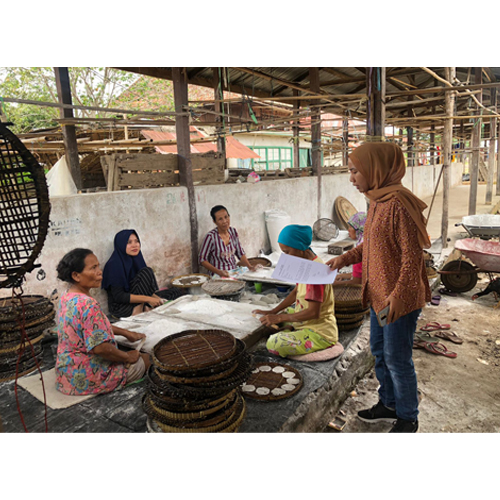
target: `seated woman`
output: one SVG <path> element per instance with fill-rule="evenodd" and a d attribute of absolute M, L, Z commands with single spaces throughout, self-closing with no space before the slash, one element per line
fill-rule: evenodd
<path fill-rule="evenodd" d="M 142 377 L 150 365 L 149 355 L 133 350 L 126 352 L 117 349 L 114 334 L 122 335 L 132 342 L 145 338 L 144 334 L 129 331 L 111 325 L 95 299 L 90 296 L 90 289 L 100 287 L 102 276 L 97 257 L 90 250 L 78 248 L 69 252 L 62 258 L 57 267 L 58 278 L 70 285 L 68 290 L 61 296 L 58 315 L 58 346 L 55 370 L 57 390 L 68 395 L 84 395 L 110 392 Z"/>
<path fill-rule="evenodd" d="M 137 232 L 131 228 L 117 233 L 114 239 L 114 251 L 104 267 L 103 273 L 102 288 L 108 292 L 108 306 L 110 314 L 116 318 L 127 317 L 139 314 L 145 310 L 159 306 L 164 300 L 154 293 L 159 289 L 153 270 L 147 266 L 141 251 L 141 244 Z M 168 291 L 169 296 L 162 296 L 168 300 L 172 300 L 180 296 L 183 292 L 173 289 Z"/>
<path fill-rule="evenodd" d="M 338 330 L 334 310 L 334 297 L 332 285 L 314 285 L 298 284 L 278 306 L 269 311 L 257 310 L 253 313 L 264 315 L 260 319 L 262 324 L 269 326 L 284 322 L 291 323 L 290 327 L 270 336 L 266 344 L 267 348 L 271 353 L 284 357 L 291 355 L 299 355 L 322 350 L 335 345 L 338 341 Z M 321 259 L 316 256 L 310 247 L 312 239 L 312 231 L 311 226 L 289 225 L 282 230 L 278 238 L 278 242 L 282 251 L 289 255 L 322 263 Z M 295 308 L 290 307 L 295 303 Z"/>
<path fill-rule="evenodd" d="M 348 227 L 349 237 L 354 240 L 356 240 L 356 246 L 360 245 L 363 241 L 364 226 L 365 226 L 367 215 L 365 212 L 358 212 L 351 217 L 348 221 Z M 362 278 L 362 262 L 354 264 L 353 265 L 352 273 L 342 273 L 338 274 L 335 283 L 340 283 L 338 282 L 346 283 L 361 284 Z"/>
<path fill-rule="evenodd" d="M 243 265 L 249 268 L 250 271 L 254 271 L 255 267 L 250 264 L 240 243 L 237 230 L 230 226 L 230 217 L 226 208 L 220 204 L 211 209 L 210 214 L 216 226 L 216 227 L 207 233 L 205 237 L 199 253 L 199 261 L 209 272 L 212 277 L 215 273 L 221 277 L 229 277 L 228 271 L 235 269 L 237 265 L 236 257 L 240 260 Z"/>

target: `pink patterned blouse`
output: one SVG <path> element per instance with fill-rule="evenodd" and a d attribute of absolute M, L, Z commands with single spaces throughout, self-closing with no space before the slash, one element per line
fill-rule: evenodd
<path fill-rule="evenodd" d="M 60 392 L 70 395 L 83 395 L 110 392 L 125 385 L 127 372 L 124 364 L 109 361 L 93 353 L 92 349 L 102 343 L 107 342 L 116 345 L 111 325 L 95 299 L 84 294 L 67 292 L 61 297 L 58 318 L 58 345 L 56 365 L 56 387 Z"/>

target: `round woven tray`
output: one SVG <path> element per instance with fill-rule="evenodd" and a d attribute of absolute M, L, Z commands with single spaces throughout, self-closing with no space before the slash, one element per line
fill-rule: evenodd
<path fill-rule="evenodd" d="M 231 357 L 234 353 L 236 349 L 236 341 L 234 336 L 227 331 L 215 330 L 188 330 L 167 337 L 161 340 L 155 345 L 152 357 L 155 365 L 164 370 L 180 372 L 191 371 L 215 365 Z"/>
<path fill-rule="evenodd" d="M 361 320 L 355 323 L 345 323 L 347 324 L 338 323 L 338 330 L 341 331 L 348 331 L 357 328 L 363 324 L 364 320 L 365 319 L 361 319 Z"/>
<path fill-rule="evenodd" d="M 258 400 L 267 401 L 271 401 L 278 400 L 290 397 L 297 393 L 301 388 L 303 384 L 303 379 L 298 370 L 288 365 L 270 362 L 256 363 L 254 369 L 242 387 L 242 393 L 247 397 Z M 267 392 L 266 394 L 259 394 L 257 391 L 262 388 L 262 393 Z M 293 372 L 293 376 L 286 376 Z"/>
<path fill-rule="evenodd" d="M 217 404 L 202 410 L 187 412 L 183 412 L 173 411 L 165 408 L 155 402 L 151 395 L 146 393 L 143 397 L 142 404 L 144 411 L 148 416 L 164 423 L 175 425 L 178 423 L 199 422 L 208 418 L 215 414 L 219 413 L 234 403 L 236 396 L 236 391 L 232 391 L 231 393 L 220 400 Z"/>
<path fill-rule="evenodd" d="M 254 266 L 261 265 L 264 267 L 272 267 L 272 262 L 268 258 L 262 257 L 251 257 L 253 258 L 248 258 L 249 263 Z M 240 263 L 237 264 L 240 265 Z"/>
<path fill-rule="evenodd" d="M 333 289 L 335 300 L 335 306 L 336 310 L 348 307 L 362 306 L 362 284 L 333 284 Z"/>
<path fill-rule="evenodd" d="M 182 275 L 172 278 L 171 283 L 170 281 L 171 286 L 181 288 L 199 287 L 203 284 L 210 280 L 210 278 L 208 275 L 199 273 L 192 273 L 194 274 Z"/>
<path fill-rule="evenodd" d="M 211 296 L 215 297 L 231 295 L 235 294 L 239 294 L 245 287 L 246 283 L 242 281 L 234 280 L 226 280 L 223 279 L 219 280 L 212 280 L 203 284 L 202 287 L 203 291 L 204 291 Z"/>
<path fill-rule="evenodd" d="M 347 230 L 348 226 L 347 221 L 359 211 L 345 198 L 340 196 L 335 199 L 333 210 L 333 216 L 334 220 L 342 229 Z"/>
<path fill-rule="evenodd" d="M 154 422 L 163 432 L 172 433 L 201 433 L 224 432 L 232 432 L 240 426 L 246 414 L 246 407 L 244 399 L 239 394 L 235 402 L 231 408 L 231 413 L 221 421 L 213 425 L 202 427 L 189 428 L 183 427 L 178 427 L 162 423 L 155 419 Z"/>
<path fill-rule="evenodd" d="M 240 385 L 248 376 L 252 368 L 252 360 L 250 354 L 245 354 L 235 371 L 227 378 L 208 383 L 204 386 L 201 384 L 197 386 L 191 385 L 171 383 L 160 379 L 156 371 L 152 365 L 148 372 L 148 386 L 153 393 L 160 398 L 165 395 L 171 398 L 178 398 L 186 402 L 191 401 L 199 401 L 217 397 L 221 397 Z"/>
<path fill-rule="evenodd" d="M 54 308 L 52 302 L 46 297 L 39 295 L 26 295 L 22 297 L 25 310 L 25 319 L 27 320 L 33 317 L 43 316 L 44 315 Z M 0 322 L 16 321 L 17 319 L 22 317 L 22 307 L 20 299 L 14 298 L 2 298 L 0 301 Z"/>
<path fill-rule="evenodd" d="M 55 312 L 52 303 L 51 305 L 52 309 L 45 312 L 45 314 L 25 319 L 24 328 L 30 328 L 43 323 L 52 322 L 55 316 Z M 20 331 L 20 323 L 16 320 L 17 321 L 0 322 L 0 336 L 2 332 L 7 332 L 15 330 Z"/>
<path fill-rule="evenodd" d="M 313 233 L 316 239 L 324 241 L 329 241 L 334 238 L 337 238 L 339 234 L 339 230 L 338 228 L 331 219 L 321 218 L 316 221 L 313 225 Z"/>
<path fill-rule="evenodd" d="M 16 362 L 6 367 L 0 364 L 0 382 L 2 382 L 15 379 L 16 375 Z M 25 375 L 37 369 L 35 358 L 31 357 L 27 360 L 19 363 L 18 370 L 18 377 Z M 43 348 L 40 353 L 36 355 L 36 360 L 39 366 L 43 366 Z"/>
<path fill-rule="evenodd" d="M 17 351 L 21 348 L 22 344 L 21 342 L 16 343 L 18 344 L 15 343 L 9 347 L 5 345 L 0 344 L 0 356 L 16 351 Z M 31 345 L 34 346 L 38 343 L 42 341 L 45 335 L 43 332 L 42 334 L 37 337 L 33 339 L 30 339 Z M 29 344 L 25 341 L 25 345 L 27 349 L 30 349 Z"/>
<path fill-rule="evenodd" d="M 16 343 L 19 343 L 22 335 L 20 330 L 12 330 L 4 332 L 0 331 L 0 347 L 10 347 Z M 54 325 L 54 321 L 52 319 L 48 321 L 25 329 L 26 334 L 30 340 L 36 338 L 43 332 Z"/>

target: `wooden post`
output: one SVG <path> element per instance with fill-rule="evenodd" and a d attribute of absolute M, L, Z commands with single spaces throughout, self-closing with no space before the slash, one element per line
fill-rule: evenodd
<path fill-rule="evenodd" d="M 190 152 L 190 137 L 189 116 L 176 116 L 176 129 L 178 161 L 180 184 L 187 187 L 189 208 L 191 247 L 191 262 L 192 272 L 196 273 L 199 271 L 198 254 L 198 225 L 195 195 L 192 173 L 192 166 Z M 188 90 L 186 68 L 172 68 L 175 109 L 175 113 L 185 113 L 184 107 L 188 107 Z"/>
<path fill-rule="evenodd" d="M 81 171 L 79 162 L 77 141 L 76 140 L 76 130 L 74 125 L 63 125 L 62 128 L 66 157 L 73 180 L 78 191 L 81 191 L 82 187 Z M 70 84 L 68 67 L 54 67 L 55 77 L 59 103 L 72 105 L 71 89 Z M 66 108 L 60 108 L 60 118 L 74 118 L 73 110 Z"/>
<path fill-rule="evenodd" d="M 476 214 L 478 177 L 479 167 L 479 153 L 481 134 L 481 128 L 482 122 L 481 115 L 481 111 L 478 105 L 476 103 L 476 111 L 477 119 L 474 124 L 472 134 L 472 155 L 470 169 L 470 187 L 469 200 L 468 215 L 472 215 Z M 482 84 L 482 67 L 475 67 L 475 84 Z M 482 104 L 482 91 L 476 95 L 477 100 Z"/>
<path fill-rule="evenodd" d="M 452 157 L 453 129 L 453 119 L 455 103 L 455 93 L 450 91 L 445 93 L 445 108 L 447 118 L 444 125 L 443 140 L 443 201 L 442 218 L 441 231 L 442 247 L 447 248 L 449 213 L 450 172 L 450 168 Z M 456 68 L 452 67 L 445 67 L 445 79 L 451 83 L 454 81 Z"/>
<path fill-rule="evenodd" d="M 348 166 L 349 146 L 349 130 L 348 128 L 349 124 L 348 117 L 348 113 L 346 110 L 345 115 L 343 122 L 343 166 Z"/>
<path fill-rule="evenodd" d="M 318 192 L 317 207 L 317 219 L 321 218 L 321 193 L 322 189 L 321 174 L 321 125 L 320 121 L 321 113 L 318 108 L 314 108 L 315 110 L 311 115 L 311 122 L 312 162 L 312 169 L 318 180 L 317 185 Z M 310 88 L 311 92 L 318 94 L 320 92 L 319 75 L 319 68 L 311 68 L 309 70 Z"/>
<path fill-rule="evenodd" d="M 408 126 L 407 128 L 406 126 L 407 134 L 407 163 L 408 167 L 413 167 L 413 128 Z"/>
<path fill-rule="evenodd" d="M 492 204 L 493 188 L 496 160 L 495 162 L 495 157 L 497 137 L 496 135 L 497 129 L 497 117 L 490 117 L 490 137 L 489 144 L 488 167 L 487 187 L 486 191 L 485 204 Z M 496 101 L 497 93 L 496 88 L 490 88 L 491 101 L 491 105 L 496 112 L 497 105 Z"/>
<path fill-rule="evenodd" d="M 214 66 L 213 71 L 214 95 L 214 111 L 217 113 L 223 113 L 223 105 L 224 97 L 222 85 L 220 81 L 219 74 L 219 68 Z M 222 122 L 222 116 L 216 114 L 215 118 L 217 135 L 217 151 L 223 154 L 225 160 L 225 164 L 227 165 L 226 154 L 226 145 L 225 136 L 222 135 L 222 129 L 224 124 Z"/>
<path fill-rule="evenodd" d="M 496 195 L 500 195 L 500 162 L 498 156 L 498 151 L 497 153 L 497 167 L 496 188 Z M 500 135 L 500 120 L 498 120 L 497 123 L 497 137 L 499 137 Z M 498 145 L 500 144 L 500 141 L 497 140 L 497 150 L 499 149 Z"/>
<path fill-rule="evenodd" d="M 293 122 L 293 168 L 300 168 L 300 134 L 299 119 L 295 119 Z M 293 103 L 293 115 L 294 117 L 298 114 L 300 106 L 300 101 L 296 99 Z M 299 91 L 293 88 L 293 96 L 296 97 L 299 95 Z"/>
<path fill-rule="evenodd" d="M 383 141 L 385 126 L 385 101 L 386 79 L 386 67 L 371 67 L 366 69 L 367 103 L 367 135 Z"/>

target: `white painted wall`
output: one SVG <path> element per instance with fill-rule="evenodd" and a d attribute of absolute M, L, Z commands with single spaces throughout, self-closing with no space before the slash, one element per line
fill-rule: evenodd
<path fill-rule="evenodd" d="M 89 248 L 97 255 L 102 267 L 112 253 L 114 236 L 119 230 L 131 228 L 136 230 L 141 238 L 143 254 L 148 265 L 154 269 L 160 286 L 167 284 L 171 277 L 190 272 L 190 236 L 187 191 L 184 187 L 167 188 L 86 194 L 51 198 L 51 226 L 41 254 L 38 260 L 47 276 L 42 282 L 37 279 L 37 269 L 27 276 L 27 282 L 24 288 L 25 293 L 49 295 L 56 289 L 61 293 L 67 286 L 57 281 L 55 267 L 66 252 L 77 247 Z M 195 187 L 197 206 L 200 246 L 206 232 L 214 227 L 209 214 L 211 207 L 218 204 L 226 206 L 231 216 L 232 225 L 237 228 L 243 246 L 249 256 L 255 256 L 261 248 L 270 249 L 263 213 L 270 209 L 282 209 L 290 215 L 292 223 L 313 225 L 317 217 L 317 177 L 302 178 L 265 181 L 254 184 L 231 184 L 200 186 Z M 359 210 L 366 210 L 365 198 L 349 183 L 349 174 L 322 175 L 322 185 L 320 217 L 331 218 L 334 200 L 339 196 L 345 197 Z M 417 195 L 423 197 L 433 195 L 434 184 L 431 180 L 434 174 L 433 167 L 415 167 L 413 174 L 413 184 Z M 462 164 L 452 164 L 451 173 L 452 185 L 457 185 L 462 173 Z M 96 290 L 95 296 L 107 310 L 105 293 Z M 411 187 L 411 172 L 407 172 L 404 184 Z M 1 289 L 0 296 L 10 295 L 10 290 Z"/>

